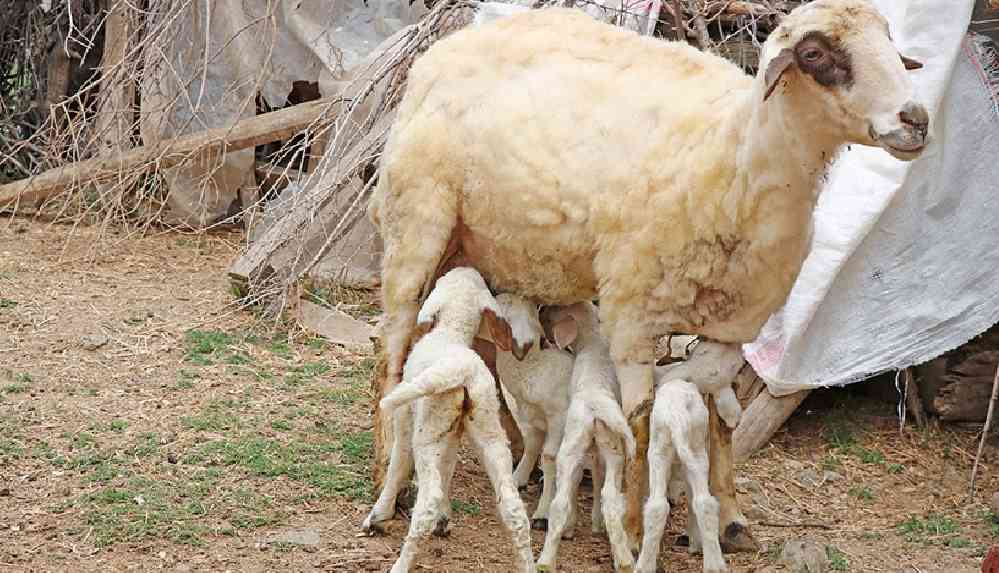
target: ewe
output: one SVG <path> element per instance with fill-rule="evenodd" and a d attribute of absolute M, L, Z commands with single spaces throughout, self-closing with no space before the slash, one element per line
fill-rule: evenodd
<path fill-rule="evenodd" d="M 529 522 L 512 477 L 512 458 L 507 437 L 500 424 L 495 380 L 482 360 L 470 347 L 484 319 L 497 346 L 509 349 L 510 331 L 495 300 L 481 277 L 474 269 L 462 267 L 452 270 L 440 278 L 419 313 L 418 324 L 432 328 L 412 349 L 404 369 L 404 382 L 381 400 L 380 407 L 386 412 L 398 411 L 395 417 L 396 438 L 384 488 L 363 526 L 366 531 L 393 516 L 397 494 L 413 470 L 414 458 L 418 482 L 417 500 L 408 534 L 392 572 L 400 573 L 411 570 L 421 540 L 434 530 L 444 528 L 450 515 L 449 489 L 455 467 L 458 443 L 462 429 L 466 429 L 494 488 L 498 503 L 498 513 L 511 534 L 520 571 L 534 571 Z"/>
<path fill-rule="evenodd" d="M 606 340 L 602 337 L 596 307 L 589 301 L 568 306 L 546 308 L 546 325 L 560 349 L 572 344 L 576 355 L 571 378 L 571 399 L 565 422 L 564 436 L 556 457 L 556 493 L 549 512 L 549 524 L 544 547 L 538 563 L 538 570 L 553 571 L 561 539 L 568 526 L 571 537 L 576 515 L 576 492 L 581 476 L 586 453 L 593 446 L 597 452 L 594 467 L 594 492 L 593 529 L 598 529 L 602 522 L 610 540 L 616 571 L 632 571 L 634 560 L 623 525 L 625 505 L 622 488 L 625 454 L 629 459 L 635 456 L 635 441 L 620 406 L 620 393 Z"/>
<path fill-rule="evenodd" d="M 379 391 L 386 392 L 399 382 L 422 295 L 452 256 L 479 270 L 495 290 L 520 294 L 537 303 L 566 305 L 599 297 L 602 321 L 640 454 L 629 468 L 629 532 L 639 537 L 648 414 L 631 416 L 652 394 L 655 338 L 669 332 L 684 332 L 735 345 L 753 340 L 767 317 L 784 302 L 809 248 L 813 209 L 827 164 L 848 143 L 879 146 L 904 161 L 917 157 L 927 143 L 928 114 L 916 101 L 905 71 L 919 65 L 900 56 L 891 41 L 886 20 L 864 0 L 819 0 L 794 9 L 764 43 L 755 79 L 724 59 L 683 44 L 653 40 L 566 9 L 534 10 L 459 31 L 433 45 L 414 65 L 382 158 L 378 187 L 368 209 L 385 242 L 382 276 L 387 371 Z M 728 474 L 719 487 L 723 541 L 733 542 L 747 533 Z M 712 421 L 712 467 L 731 468 L 730 436 Z"/>

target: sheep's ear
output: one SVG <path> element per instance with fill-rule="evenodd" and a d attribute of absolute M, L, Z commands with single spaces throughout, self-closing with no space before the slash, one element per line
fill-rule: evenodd
<path fill-rule="evenodd" d="M 512 329 L 509 323 L 497 313 L 496 308 L 483 307 L 482 314 L 482 318 L 489 330 L 490 335 L 495 345 L 504 351 L 511 352 L 514 347 L 514 343 Z"/>
<path fill-rule="evenodd" d="M 923 63 L 900 54 L 901 59 L 904 66 L 906 70 L 917 70 L 923 68 Z"/>
<path fill-rule="evenodd" d="M 769 62 L 764 75 L 764 79 L 766 88 L 763 99 L 765 101 L 769 98 L 783 74 L 792 66 L 795 64 L 795 58 L 793 50 L 789 48 L 784 48 L 780 53 Z"/>

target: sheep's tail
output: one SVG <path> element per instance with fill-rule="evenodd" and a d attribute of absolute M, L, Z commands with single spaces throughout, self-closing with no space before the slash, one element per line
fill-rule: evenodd
<path fill-rule="evenodd" d="M 633 434 L 618 402 L 611 396 L 599 392 L 587 399 L 595 418 L 600 421 L 613 432 L 619 435 L 624 442 L 628 459 L 634 459 L 636 452 L 636 444 Z"/>
<path fill-rule="evenodd" d="M 379 404 L 381 409 L 386 412 L 390 412 L 419 398 L 448 392 L 465 386 L 469 380 L 474 380 L 477 369 L 464 357 L 460 358 L 450 357 L 441 360 L 428 368 L 412 379 L 401 383 L 382 399 Z"/>

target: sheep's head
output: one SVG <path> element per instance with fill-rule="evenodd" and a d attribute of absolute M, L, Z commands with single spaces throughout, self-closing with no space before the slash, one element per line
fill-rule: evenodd
<path fill-rule="evenodd" d="M 475 269 L 468 267 L 458 267 L 448 272 L 439 278 L 417 315 L 417 326 L 424 329 L 430 329 L 447 314 L 447 323 L 457 328 L 469 325 L 475 331 L 484 330 L 488 332 L 488 337 L 502 350 L 511 351 L 513 344 L 512 330 L 503 312 L 482 277 Z"/>
<path fill-rule="evenodd" d="M 786 89 L 821 113 L 815 120 L 830 126 L 847 142 L 881 147 L 899 159 L 910 160 L 918 156 L 928 142 L 929 117 L 925 108 L 914 100 L 913 88 L 905 72 L 923 67 L 919 63 L 900 54 L 890 38 L 887 21 L 865 0 L 819 0 L 792 11 L 771 35 L 764 47 L 761 59 L 766 100 L 777 89 Z"/>

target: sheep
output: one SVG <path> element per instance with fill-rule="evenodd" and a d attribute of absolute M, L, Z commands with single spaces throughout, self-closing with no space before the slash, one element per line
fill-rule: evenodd
<path fill-rule="evenodd" d="M 727 570 L 718 537 L 718 502 L 709 490 L 708 431 L 708 411 L 698 386 L 681 379 L 659 380 L 651 415 L 650 443 L 648 453 L 649 475 L 649 495 L 644 508 L 644 538 L 636 569 L 637 573 L 655 573 L 657 556 L 670 508 L 670 492 L 680 475 L 679 469 L 683 469 L 688 497 L 688 512 L 689 550 L 694 553 L 703 549 L 703 570 L 707 573 L 720 573 Z"/>
<path fill-rule="evenodd" d="M 586 302 L 564 307 L 546 308 L 546 321 L 557 347 L 563 348 L 573 343 L 576 355 L 571 378 L 571 397 L 562 444 L 558 450 L 556 474 L 556 493 L 549 512 L 549 525 L 543 550 L 538 562 L 538 571 L 553 571 L 561 539 L 567 526 L 575 523 L 575 497 L 586 452 L 594 444 L 599 454 L 595 466 L 602 466 L 594 483 L 594 524 L 602 520 L 610 541 L 616 569 L 620 571 L 631 571 L 634 563 L 627 536 L 623 528 L 624 499 L 621 492 L 625 455 L 630 459 L 635 455 L 635 440 L 620 406 L 620 392 L 614 376 L 614 370 L 607 342 L 600 334 L 597 310 L 593 303 Z"/>
<path fill-rule="evenodd" d="M 768 317 L 783 304 L 808 252 L 814 208 L 826 166 L 846 143 L 879 146 L 902 161 L 918 157 L 928 142 L 929 117 L 904 73 L 920 64 L 901 56 L 889 38 L 887 22 L 866 0 L 819 0 L 798 7 L 785 17 L 764 43 L 755 78 L 724 59 L 679 42 L 662 42 L 599 22 L 575 10 L 553 8 L 529 11 L 458 31 L 434 44 L 414 63 L 381 159 L 379 179 L 368 212 L 384 240 L 383 287 L 385 369 L 378 392 L 386 392 L 399 382 L 423 292 L 452 256 L 477 269 L 495 290 L 516 293 L 540 304 L 567 305 L 599 297 L 601 318 L 622 392 L 622 404 L 638 440 L 640 455 L 629 464 L 627 528 L 634 538 L 639 536 L 648 418 L 637 407 L 653 395 L 654 340 L 667 332 L 683 332 L 735 346 L 753 340 Z M 746 522 L 731 492 L 719 493 L 723 541 L 752 548 Z M 711 461 L 731 484 L 731 436 L 712 421 Z"/>
<path fill-rule="evenodd" d="M 379 522 L 393 517 L 396 496 L 415 465 L 418 481 L 418 493 L 409 531 L 392 573 L 401 573 L 411 569 L 420 541 L 449 520 L 450 512 L 449 490 L 456 463 L 456 452 L 461 430 L 466 428 L 493 485 L 501 519 L 510 532 L 521 571 L 534 572 L 529 522 L 512 477 L 512 458 L 507 437 L 500 424 L 495 380 L 484 362 L 470 347 L 483 321 L 497 345 L 509 349 L 510 331 L 500 309 L 481 276 L 473 268 L 459 267 L 440 277 L 419 313 L 418 324 L 432 329 L 414 345 L 405 366 L 403 382 L 381 400 L 380 407 L 386 412 L 396 412 L 396 436 L 387 478 L 378 500 L 362 526 L 369 531 Z M 412 432 L 412 443 L 407 445 L 408 430 Z"/>
<path fill-rule="evenodd" d="M 524 440 L 524 452 L 514 472 L 514 478 L 519 488 L 526 485 L 540 454 L 543 475 L 542 494 L 532 518 L 532 526 L 536 529 L 545 529 L 549 507 L 555 491 L 555 458 L 562 440 L 564 423 L 570 400 L 569 394 L 574 358 L 564 350 L 545 346 L 544 332 L 539 320 L 537 307 L 521 297 L 507 293 L 500 293 L 495 299 L 511 327 L 513 351 L 496 353 L 496 368 L 501 384 L 513 397 L 517 406 L 517 421 Z"/>

